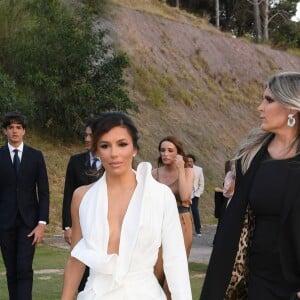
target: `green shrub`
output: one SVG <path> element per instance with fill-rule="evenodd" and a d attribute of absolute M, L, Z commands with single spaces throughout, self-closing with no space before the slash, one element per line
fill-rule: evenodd
<path fill-rule="evenodd" d="M 82 0 L 82 2 L 90 7 L 94 13 L 100 13 L 104 11 L 107 5 L 108 0 Z"/>
<path fill-rule="evenodd" d="M 8 40 L 9 50 L 6 54 L 7 62 L 6 67 L 19 86 L 33 95 L 38 111 L 36 118 L 37 123 L 51 133 L 58 136 L 70 136 L 78 134 L 82 127 L 82 121 L 86 116 L 108 110 L 118 110 L 137 109 L 136 105 L 131 102 L 124 87 L 123 71 L 129 64 L 127 56 L 123 53 L 117 53 L 112 46 L 104 41 L 107 33 L 104 29 L 95 30 L 91 12 L 88 6 L 75 8 L 73 13 L 69 10 L 58 0 L 33 0 L 24 2 L 24 9 L 28 15 L 28 22 L 24 22 L 15 31 L 14 39 Z"/>
<path fill-rule="evenodd" d="M 35 112 L 34 102 L 30 101 L 21 94 L 18 90 L 14 81 L 6 74 L 0 69 L 0 114 L 2 115 L 9 111 L 20 111 L 26 114 L 27 118 L 32 120 Z"/>

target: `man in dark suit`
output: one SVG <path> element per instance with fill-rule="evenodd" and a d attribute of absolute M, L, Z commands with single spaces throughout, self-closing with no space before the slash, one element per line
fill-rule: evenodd
<path fill-rule="evenodd" d="M 0 148 L 0 242 L 1 250 L 6 270 L 7 282 L 10 300 L 32 300 L 32 291 L 33 273 L 32 264 L 36 245 L 42 241 L 44 234 L 45 227 L 49 220 L 49 188 L 47 172 L 45 162 L 41 152 L 28 146 L 23 143 L 26 127 L 25 117 L 17 112 L 9 112 L 4 117 L 2 127 L 7 139 L 8 143 Z"/>
<path fill-rule="evenodd" d="M 85 146 L 87 151 L 71 156 L 68 164 L 65 179 L 64 196 L 63 200 L 62 219 L 62 226 L 64 231 L 64 235 L 65 241 L 71 245 L 72 233 L 71 206 L 72 197 L 74 190 L 80 186 L 90 184 L 96 181 L 99 177 L 99 173 L 95 172 L 101 168 L 101 162 L 99 158 L 93 155 L 91 151 L 92 143 L 92 127 L 94 119 L 90 118 L 86 120 L 85 129 Z M 87 278 L 89 273 L 87 268 L 79 287 L 79 291 L 83 290 Z"/>

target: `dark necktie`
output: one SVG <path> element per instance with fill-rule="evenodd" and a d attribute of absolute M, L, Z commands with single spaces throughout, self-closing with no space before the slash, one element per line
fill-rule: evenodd
<path fill-rule="evenodd" d="M 93 160 L 91 168 L 93 170 L 97 170 L 97 162 L 100 160 L 97 158 L 93 158 Z"/>
<path fill-rule="evenodd" d="M 18 173 L 20 166 L 20 160 L 18 154 L 18 149 L 14 149 L 13 151 L 14 153 L 13 162 L 14 168 L 16 173 Z"/>

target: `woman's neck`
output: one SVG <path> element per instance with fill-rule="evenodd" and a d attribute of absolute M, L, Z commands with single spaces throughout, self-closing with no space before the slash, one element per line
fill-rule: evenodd
<path fill-rule="evenodd" d="M 169 172 L 173 172 L 177 170 L 177 169 L 174 163 L 171 164 L 165 165 L 162 166 L 162 167 L 165 171 Z"/>
<path fill-rule="evenodd" d="M 281 159 L 289 158 L 295 156 L 295 155 L 297 151 L 297 141 L 296 143 L 297 136 L 294 134 L 284 135 L 280 135 L 276 134 L 270 143 L 268 147 L 268 151 L 272 158 L 276 158 Z"/>
<path fill-rule="evenodd" d="M 114 175 L 106 174 L 106 178 L 107 186 L 109 186 L 111 188 L 117 187 L 119 188 L 121 187 L 136 186 L 136 176 L 132 169 L 129 171 L 120 175 Z"/>

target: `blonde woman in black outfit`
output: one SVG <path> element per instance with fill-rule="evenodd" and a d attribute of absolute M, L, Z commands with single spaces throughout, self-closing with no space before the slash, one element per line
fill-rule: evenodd
<path fill-rule="evenodd" d="M 284 72 L 274 76 L 268 81 L 261 103 L 258 108 L 261 128 L 251 133 L 238 150 L 233 160 L 236 162 L 236 181 L 235 192 L 226 210 L 217 234 L 200 300 L 209 300 L 238 299 L 261 300 L 281 300 L 300 299 L 300 152 L 300 126 L 299 122 L 300 100 L 300 73 L 294 72 Z M 235 267 L 238 256 L 239 243 L 244 222 L 246 210 L 252 212 L 252 216 L 250 223 L 254 223 L 254 231 L 251 237 L 246 258 L 246 280 L 244 285 L 240 285 L 238 294 L 233 288 L 233 273 L 240 274 Z"/>

